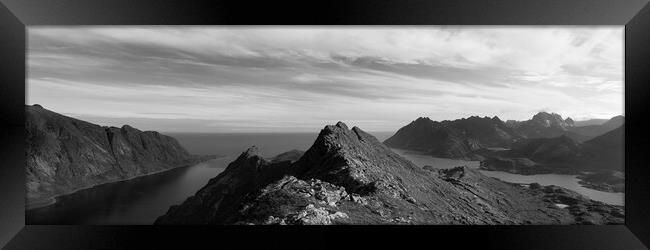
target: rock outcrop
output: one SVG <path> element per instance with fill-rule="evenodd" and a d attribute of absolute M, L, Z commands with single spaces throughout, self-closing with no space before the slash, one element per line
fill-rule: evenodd
<path fill-rule="evenodd" d="M 51 202 L 55 196 L 104 183 L 122 180 L 146 174 L 186 165 L 193 163 L 195 159 L 173 138 L 153 131 L 141 131 L 126 125 L 120 128 L 112 127 L 104 127 L 55 113 L 43 108 L 39 105 L 26 106 L 26 146 L 27 202 L 29 206 Z"/>
<path fill-rule="evenodd" d="M 252 148 L 243 153 L 220 174 L 181 204 L 172 206 L 167 213 L 156 220 L 155 224 L 308 224 L 326 225 L 331 224 L 564 224 L 587 223 L 599 224 L 622 223 L 623 208 L 590 200 L 560 188 L 530 187 L 507 183 L 483 175 L 479 172 L 465 167 L 436 171 L 422 169 L 393 152 L 375 138 L 356 127 L 349 129 L 344 123 L 325 126 L 309 150 L 296 162 L 287 161 L 271 162 L 264 159 Z M 567 206 L 556 206 L 557 201 L 562 201 Z"/>
<path fill-rule="evenodd" d="M 436 122 L 426 118 L 421 117 L 402 128 L 395 132 L 397 133 L 383 142 L 390 147 L 406 149 L 423 152 L 438 157 L 460 159 L 477 159 L 475 151 L 483 148 L 498 147 L 508 147 L 514 142 L 522 137 L 497 117 L 492 118 L 472 116 L 472 117 L 449 121 Z"/>

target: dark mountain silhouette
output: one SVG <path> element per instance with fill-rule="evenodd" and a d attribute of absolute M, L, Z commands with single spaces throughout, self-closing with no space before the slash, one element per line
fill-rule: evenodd
<path fill-rule="evenodd" d="M 426 118 L 421 117 L 396 132 L 397 133 L 383 142 L 390 147 L 413 150 L 427 153 L 435 157 L 470 159 L 477 157 L 473 152 L 481 148 L 498 147 L 510 147 L 508 146 L 522 137 L 508 126 L 496 116 L 492 118 L 486 117 L 482 118 L 475 116 L 451 121 L 436 122 Z"/>
<path fill-rule="evenodd" d="M 312 146 L 294 164 L 289 161 L 269 162 L 260 157 L 254 147 L 243 153 L 221 173 L 210 181 L 194 195 L 181 204 L 170 207 L 167 213 L 156 220 L 155 224 L 494 224 L 584 224 L 623 223 L 623 208 L 590 200 L 571 191 L 554 186 L 542 187 L 538 185 L 527 186 L 506 183 L 483 175 L 478 171 L 462 167 L 443 170 L 423 169 L 393 152 L 371 135 L 356 127 L 350 129 L 340 122 L 335 125 L 328 125 L 322 130 Z M 565 204 L 567 208 L 560 208 L 555 204 Z"/>
<path fill-rule="evenodd" d="M 98 184 L 122 180 L 175 167 L 184 166 L 197 161 L 197 157 L 191 156 L 175 139 L 153 131 L 141 131 L 126 125 L 120 128 L 112 127 L 104 127 L 62 115 L 43 108 L 39 105 L 26 106 L 26 146 L 27 201 L 28 206 L 38 203 L 52 202 L 54 196 L 93 186 Z"/>

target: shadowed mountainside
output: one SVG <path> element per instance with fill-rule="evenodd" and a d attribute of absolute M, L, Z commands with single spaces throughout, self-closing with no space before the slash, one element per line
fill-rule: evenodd
<path fill-rule="evenodd" d="M 188 165 L 198 161 L 198 157 L 192 156 L 173 138 L 166 136 L 154 131 L 141 131 L 126 125 L 120 128 L 112 127 L 104 127 L 62 115 L 43 108 L 39 105 L 26 106 L 26 144 L 27 204 L 31 205 L 42 203 L 51 203 L 54 196 L 64 194 L 99 184 L 127 179 L 176 167 Z"/>
<path fill-rule="evenodd" d="M 614 206 L 590 200 L 571 191 L 556 187 L 526 186 L 507 183 L 483 175 L 477 171 L 464 167 L 442 170 L 424 170 L 393 152 L 375 138 L 356 127 L 350 129 L 340 122 L 335 125 L 328 125 L 322 130 L 312 146 L 296 161 L 269 162 L 260 156 L 254 146 L 243 153 L 221 173 L 181 204 L 170 207 L 167 213 L 156 220 L 155 224 L 566 224 L 583 223 L 590 224 L 623 223 L 623 209 L 619 206 Z M 564 204 L 567 208 L 561 208 L 555 204 Z"/>

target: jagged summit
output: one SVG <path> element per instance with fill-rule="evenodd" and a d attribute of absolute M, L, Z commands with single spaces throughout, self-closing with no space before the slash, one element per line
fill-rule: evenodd
<path fill-rule="evenodd" d="M 566 127 L 566 125 L 563 118 L 558 114 L 557 113 L 539 112 L 532 117 L 531 121 L 541 124 L 546 127 L 555 126 L 562 127 Z"/>
<path fill-rule="evenodd" d="M 586 136 L 572 131 L 575 127 L 575 121 L 570 118 L 563 119 L 561 115 L 554 113 L 550 113 L 543 111 L 536 114 L 529 120 L 518 122 L 509 122 L 510 126 L 523 136 L 527 138 L 549 138 L 564 135 L 568 136 L 577 141 L 582 141 L 586 139 Z"/>
<path fill-rule="evenodd" d="M 257 146 L 252 146 L 247 149 L 247 150 L 243 152 L 241 158 L 242 156 L 246 157 L 250 157 L 259 155 L 259 150 Z"/>
<path fill-rule="evenodd" d="M 348 128 L 346 124 L 340 121 L 338 122 L 337 122 L 335 126 L 340 128 L 345 129 L 347 130 Z"/>
<path fill-rule="evenodd" d="M 422 170 L 400 157 L 393 152 L 371 135 L 356 127 L 350 130 L 338 123 L 336 127 L 328 126 L 322 131 L 314 144 L 295 165 L 300 175 L 312 178 L 317 178 L 342 186 L 351 191 L 366 190 L 374 189 L 373 185 L 391 180 L 385 180 L 385 174 L 397 171 L 393 166 L 403 166 L 417 172 Z M 323 156 L 327 157 L 325 162 Z M 368 164 L 371 162 L 376 164 Z"/>

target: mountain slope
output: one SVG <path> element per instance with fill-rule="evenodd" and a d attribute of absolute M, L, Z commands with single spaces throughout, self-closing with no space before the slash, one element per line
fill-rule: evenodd
<path fill-rule="evenodd" d="M 421 117 L 395 132 L 397 133 L 383 142 L 390 147 L 413 150 L 427 153 L 433 156 L 448 158 L 460 158 L 471 159 L 475 157 L 473 151 L 483 148 L 490 147 L 507 147 L 513 142 L 521 137 L 497 117 L 492 118 L 472 116 L 472 117 L 450 121 L 436 122 L 429 119 Z"/>
<path fill-rule="evenodd" d="M 104 127 L 55 113 L 43 108 L 39 105 L 26 106 L 26 145 L 27 201 L 28 205 L 45 202 L 50 202 L 54 196 L 71 192 L 80 189 L 103 183 L 121 180 L 141 175 L 189 164 L 193 161 L 192 157 L 172 138 L 153 131 L 141 131 L 126 125 L 121 128 L 111 127 Z"/>
<path fill-rule="evenodd" d="M 604 170 L 623 171 L 624 147 L 624 126 L 620 127 L 583 143 L 579 143 L 564 135 L 553 138 L 539 138 L 523 140 L 513 146 L 511 150 L 496 152 L 484 152 L 487 158 L 481 162 L 481 168 L 488 170 L 496 170 L 522 174 L 561 173 L 579 173 L 585 171 L 599 171 Z M 615 171 L 610 174 L 619 175 Z"/>
<path fill-rule="evenodd" d="M 583 136 L 588 140 L 598 136 L 602 135 L 619 127 L 624 124 L 624 116 L 616 116 L 599 125 L 595 125 L 583 126 L 573 127 L 569 129 L 570 131 Z"/>
<path fill-rule="evenodd" d="M 588 166 L 593 169 L 603 169 L 623 171 L 624 151 L 624 126 L 621 126 L 615 129 L 595 138 L 585 142 L 581 146 L 580 155 L 577 160 L 581 165 Z"/>
<path fill-rule="evenodd" d="M 180 205 L 172 206 L 167 213 L 156 220 L 155 224 L 523 224 L 622 223 L 623 208 L 592 201 L 570 191 L 555 187 L 524 186 L 502 182 L 465 167 L 436 171 L 425 170 L 397 155 L 375 138 L 356 127 L 348 129 L 346 125 L 340 122 L 324 128 L 310 149 L 295 163 L 274 163 L 263 160 L 252 148 L 245 152 L 224 171 Z M 567 204 L 571 209 L 560 209 L 555 203 Z"/>

